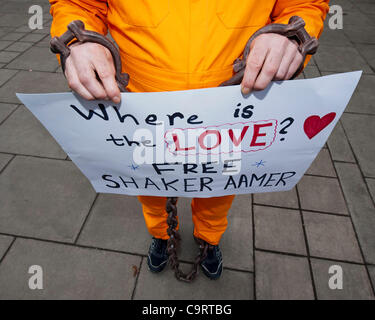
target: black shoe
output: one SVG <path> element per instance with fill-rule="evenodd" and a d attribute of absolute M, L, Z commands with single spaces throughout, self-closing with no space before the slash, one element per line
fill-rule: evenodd
<path fill-rule="evenodd" d="M 147 263 L 150 271 L 155 272 L 155 273 L 160 272 L 164 269 L 166 265 L 168 260 L 167 247 L 167 241 L 169 240 L 158 239 L 153 237 L 152 240 L 149 250 L 147 259 Z"/>
<path fill-rule="evenodd" d="M 209 245 L 206 258 L 201 262 L 201 265 L 203 272 L 209 279 L 214 280 L 218 279 L 221 275 L 223 267 L 222 266 L 222 254 L 220 249 L 218 245 L 214 246 L 213 245 Z"/>

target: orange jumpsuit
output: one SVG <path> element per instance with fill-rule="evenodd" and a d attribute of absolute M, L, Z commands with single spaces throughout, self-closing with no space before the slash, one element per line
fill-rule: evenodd
<path fill-rule="evenodd" d="M 323 28 L 323 22 L 327 13 L 329 0 L 128 0 L 50 0 L 53 19 L 50 35 L 58 36 L 66 31 L 66 26 L 73 20 L 79 19 L 83 21 L 87 29 L 106 34 L 108 29 L 120 48 L 124 71 L 130 75 L 129 90 L 141 92 L 152 91 L 167 91 L 211 87 L 215 87 L 232 76 L 232 62 L 240 56 L 249 37 L 258 29 L 272 22 L 286 24 L 291 16 L 298 15 L 305 20 L 307 33 L 318 38 Z M 226 196 L 206 199 L 197 198 L 192 201 L 193 220 L 195 225 L 194 235 L 212 244 L 218 243 L 227 226 L 227 213 L 235 196 Z M 165 206 L 166 198 L 158 197 L 140 196 L 146 224 L 150 233 L 158 238 L 168 239 Z"/>

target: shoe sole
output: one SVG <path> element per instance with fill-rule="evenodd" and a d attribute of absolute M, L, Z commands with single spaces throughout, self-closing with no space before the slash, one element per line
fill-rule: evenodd
<path fill-rule="evenodd" d="M 159 273 L 164 270 L 166 265 L 168 261 L 169 260 L 167 260 L 159 265 L 160 266 L 156 266 L 152 265 L 151 260 L 149 255 L 148 254 L 147 262 L 148 268 L 151 272 L 155 273 Z"/>
<path fill-rule="evenodd" d="M 214 273 L 209 272 L 202 264 L 201 267 L 201 268 L 205 276 L 209 278 L 211 280 L 218 280 L 221 276 L 223 270 L 222 263 L 223 262 L 221 262 L 218 269 L 220 270 Z"/>

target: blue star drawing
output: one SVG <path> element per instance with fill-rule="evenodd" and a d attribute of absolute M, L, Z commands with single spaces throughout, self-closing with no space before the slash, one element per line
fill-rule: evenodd
<path fill-rule="evenodd" d="M 251 166 L 256 166 L 258 168 L 261 166 L 265 166 L 266 161 L 261 160 L 258 162 L 254 162 L 256 163 Z"/>
<path fill-rule="evenodd" d="M 139 168 L 139 166 L 136 166 L 132 164 L 133 165 L 129 165 L 128 167 L 135 171 L 135 170 Z"/>

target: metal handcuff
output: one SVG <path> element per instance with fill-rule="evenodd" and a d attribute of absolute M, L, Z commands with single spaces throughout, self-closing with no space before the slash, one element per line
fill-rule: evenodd
<path fill-rule="evenodd" d="M 296 77 L 303 70 L 304 62 L 307 56 L 316 53 L 318 46 L 318 41 L 315 37 L 311 37 L 305 29 L 305 22 L 301 17 L 293 16 L 290 19 L 288 24 L 270 24 L 256 31 L 249 39 L 241 56 L 234 61 L 233 66 L 234 75 L 228 80 L 218 86 L 236 85 L 241 83 L 244 75 L 246 65 L 246 61 L 251 49 L 251 45 L 254 39 L 262 34 L 271 33 L 275 33 L 296 41 L 298 45 L 298 49 L 303 58 L 302 63 L 291 79 Z M 70 50 L 69 45 L 75 42 L 85 43 L 86 42 L 92 42 L 100 44 L 104 46 L 110 51 L 113 58 L 116 73 L 115 77 L 121 92 L 125 92 L 129 81 L 129 75 L 126 73 L 122 73 L 122 66 L 120 54 L 113 42 L 104 36 L 96 32 L 86 30 L 83 22 L 79 20 L 75 20 L 68 25 L 68 29 L 64 34 L 59 37 L 54 37 L 50 42 L 51 51 L 56 54 L 60 54 L 61 64 L 63 71 L 65 71 L 65 63 L 70 54 Z M 177 251 L 181 238 L 176 228 L 178 224 L 177 215 L 177 197 L 168 197 L 166 203 L 167 220 L 168 228 L 167 232 L 169 236 L 167 247 L 168 259 L 169 264 L 174 271 L 177 279 L 186 282 L 191 282 L 196 276 L 198 272 L 198 267 L 205 258 L 212 245 L 201 239 L 195 238 L 199 246 L 199 253 L 195 259 L 191 270 L 188 274 L 180 270 Z"/>

